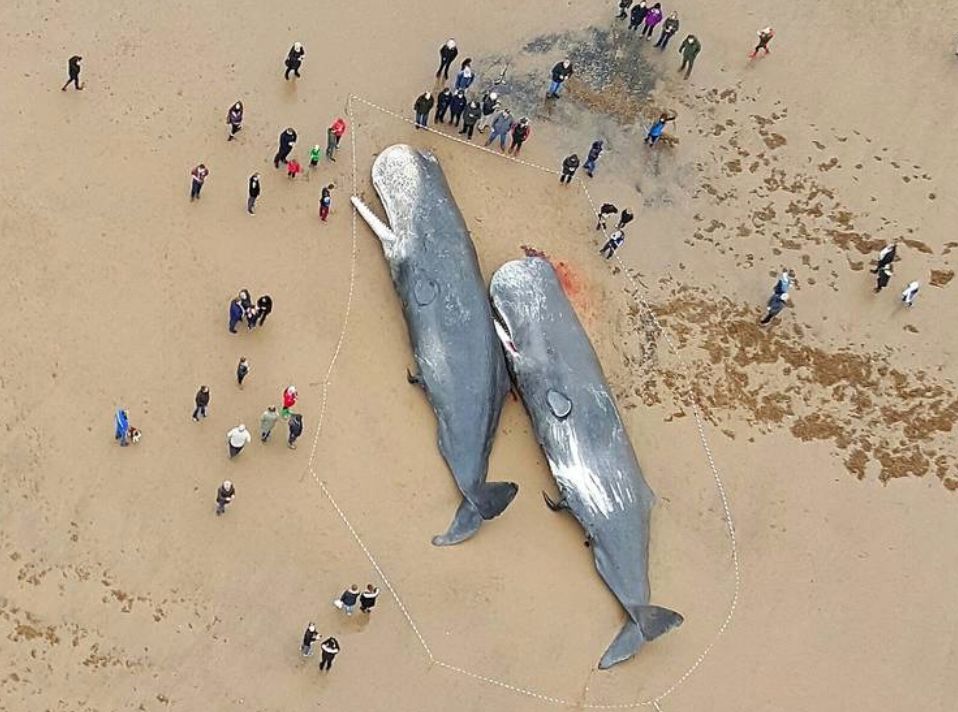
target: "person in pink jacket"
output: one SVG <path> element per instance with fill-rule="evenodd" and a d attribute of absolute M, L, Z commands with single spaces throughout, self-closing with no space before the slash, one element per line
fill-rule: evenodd
<path fill-rule="evenodd" d="M 663 13 L 661 7 L 661 3 L 655 3 L 646 13 L 644 20 L 644 27 L 641 34 L 646 37 L 647 40 L 651 41 L 654 29 L 663 18 Z"/>

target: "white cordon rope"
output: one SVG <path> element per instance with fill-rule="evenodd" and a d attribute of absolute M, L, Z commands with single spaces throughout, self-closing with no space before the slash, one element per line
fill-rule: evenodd
<path fill-rule="evenodd" d="M 665 691 L 651 699 L 619 704 L 595 704 L 571 701 L 547 695 L 467 670 L 439 659 L 433 653 L 412 616 L 385 572 L 334 497 L 325 482 L 320 479 L 314 468 L 316 453 L 327 410 L 329 385 L 346 336 L 355 288 L 357 245 L 357 211 L 352 208 L 350 280 L 341 330 L 322 384 L 321 406 L 307 468 L 370 563 L 381 578 L 419 642 L 430 663 L 474 680 L 551 704 L 597 710 L 631 709 L 647 706 L 661 712 L 660 702 L 670 695 L 695 672 L 727 630 L 738 604 L 741 582 L 740 567 L 734 525 L 726 491 L 706 436 L 702 419 L 695 399 L 687 369 L 684 373 L 688 384 L 687 401 L 693 413 L 703 448 L 721 499 L 726 525 L 730 540 L 734 580 L 734 589 L 729 611 L 713 639 L 690 667 Z M 353 112 L 353 102 L 358 101 L 382 113 L 410 124 L 414 123 L 410 119 L 358 96 L 349 95 L 345 110 L 351 122 L 350 135 L 352 158 L 352 192 L 358 194 L 356 144 L 357 126 Z M 556 176 L 559 172 L 521 159 L 506 155 L 432 129 L 425 129 L 440 137 Z M 616 256 L 617 261 L 633 288 L 636 299 L 663 336 L 673 353 L 678 354 L 674 344 L 660 324 L 636 281 Z M 598 213 L 594 202 L 585 185 L 580 183 L 594 215 Z"/>

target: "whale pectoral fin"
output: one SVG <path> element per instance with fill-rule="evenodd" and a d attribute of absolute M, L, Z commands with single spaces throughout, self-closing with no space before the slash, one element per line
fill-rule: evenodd
<path fill-rule="evenodd" d="M 424 388 L 424 383 L 422 379 L 421 374 L 418 373 L 414 375 L 407 367 L 406 372 L 407 382 L 418 386 Z"/>
<path fill-rule="evenodd" d="M 681 625 L 684 620 L 680 613 L 658 606 L 649 605 L 639 607 L 637 614 L 638 622 L 629 617 L 617 636 L 605 653 L 599 663 L 599 669 L 607 669 L 634 656 L 644 644 Z"/>
<path fill-rule="evenodd" d="M 458 544 L 474 536 L 481 526 L 483 519 L 477 508 L 464 497 L 446 533 L 441 535 L 433 536 L 432 543 L 436 546 L 446 546 Z"/>
<path fill-rule="evenodd" d="M 542 495 L 546 505 L 552 512 L 557 512 L 570 509 L 565 497 L 561 497 L 557 501 L 552 499 L 545 491 L 542 491 Z"/>

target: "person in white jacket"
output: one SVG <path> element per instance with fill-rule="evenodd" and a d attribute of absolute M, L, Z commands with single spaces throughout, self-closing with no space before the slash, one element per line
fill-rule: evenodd
<path fill-rule="evenodd" d="M 232 458 L 239 454 L 243 449 L 251 440 L 251 436 L 244 424 L 241 424 L 227 432 L 229 453 L 229 457 Z"/>

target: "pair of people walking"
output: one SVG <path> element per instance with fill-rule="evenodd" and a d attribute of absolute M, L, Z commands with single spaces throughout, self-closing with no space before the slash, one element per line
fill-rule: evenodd
<path fill-rule="evenodd" d="M 624 228 L 634 219 L 634 214 L 627 208 L 621 212 L 618 224 L 607 240 L 600 249 L 599 253 L 604 256 L 607 260 L 611 259 L 624 242 L 625 238 Z M 597 216 L 596 230 L 603 230 L 607 229 L 607 220 L 612 215 L 619 214 L 618 208 L 613 204 L 609 203 L 605 203 L 601 206 Z"/>

